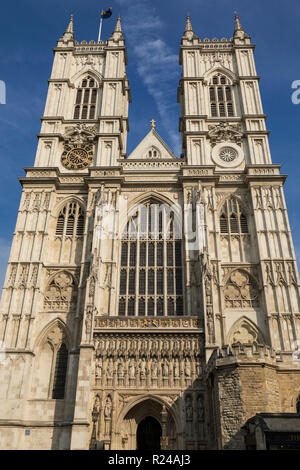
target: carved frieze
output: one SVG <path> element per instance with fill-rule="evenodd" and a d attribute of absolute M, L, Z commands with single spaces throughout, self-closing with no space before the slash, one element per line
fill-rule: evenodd
<path fill-rule="evenodd" d="M 212 147 L 213 147 L 217 144 L 224 142 L 232 142 L 240 146 L 242 141 L 243 136 L 243 132 L 241 130 L 241 125 L 233 125 L 225 122 L 221 122 L 220 124 L 208 126 L 208 138 L 210 139 Z"/>
<path fill-rule="evenodd" d="M 171 329 L 197 329 L 201 328 L 201 324 L 200 319 L 192 317 L 176 318 L 167 317 L 163 318 L 130 318 L 126 317 L 122 318 L 118 317 L 95 317 L 94 324 L 94 328 L 105 329 L 110 328 L 114 329 L 118 328 L 125 329 L 133 329 L 131 328 L 140 329 L 166 329 L 164 328 Z"/>

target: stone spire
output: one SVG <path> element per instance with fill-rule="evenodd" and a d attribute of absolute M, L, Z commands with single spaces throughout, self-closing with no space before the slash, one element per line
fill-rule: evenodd
<path fill-rule="evenodd" d="M 234 36 L 232 36 L 236 39 L 240 39 L 242 40 L 249 37 L 246 33 L 241 25 L 237 12 L 235 12 L 235 19 Z"/>
<path fill-rule="evenodd" d="M 117 21 L 114 31 L 115 32 L 121 32 L 122 34 L 121 19 L 119 14 Z"/>
<path fill-rule="evenodd" d="M 188 14 L 187 13 L 185 30 L 183 35 L 182 40 L 185 40 L 190 41 L 194 39 L 198 39 L 193 30 L 190 19 L 190 15 Z"/>
<path fill-rule="evenodd" d="M 188 31 L 193 31 L 191 23 L 189 14 L 187 14 L 186 22 L 185 33 Z"/>
<path fill-rule="evenodd" d="M 73 14 L 72 14 L 67 28 L 60 40 L 58 40 L 64 43 L 68 43 L 70 41 L 74 41 L 74 37 L 73 22 Z"/>
<path fill-rule="evenodd" d="M 117 40 L 123 39 L 123 34 L 121 24 L 121 19 L 119 14 L 115 28 L 111 37 L 114 41 L 119 41 Z"/>

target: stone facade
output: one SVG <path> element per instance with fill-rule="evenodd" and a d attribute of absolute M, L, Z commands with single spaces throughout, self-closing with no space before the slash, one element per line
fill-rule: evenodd
<path fill-rule="evenodd" d="M 157 133 L 153 120 L 150 131 L 130 156 L 126 154 L 130 93 L 126 71 L 127 55 L 120 19 L 107 42 L 76 43 L 73 32 L 73 18 L 54 51 L 54 61 L 34 167 L 26 169 L 26 177 L 20 179 L 23 190 L 2 297 L 0 331 L 2 344 L 0 366 L 0 441 L 2 449 L 135 449 L 148 439 L 163 449 L 187 449 L 244 448 L 242 425 L 257 413 L 295 412 L 300 389 L 300 369 L 297 343 L 300 325 L 298 273 L 283 191 L 285 176 L 280 174 L 280 165 L 272 165 L 253 54 L 254 47 L 236 17 L 233 39 L 200 40 L 193 30 L 188 16 L 180 50 L 182 73 L 178 93 L 181 114 L 182 156 L 177 158 Z M 149 416 L 157 422 L 156 432 Z"/>

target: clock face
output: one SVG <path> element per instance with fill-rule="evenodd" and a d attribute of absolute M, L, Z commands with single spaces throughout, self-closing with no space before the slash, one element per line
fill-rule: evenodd
<path fill-rule="evenodd" d="M 62 155 L 61 160 L 64 167 L 70 170 L 81 170 L 86 168 L 92 164 L 94 156 L 91 145 L 81 144 L 75 144 L 71 145 L 67 145 Z"/>

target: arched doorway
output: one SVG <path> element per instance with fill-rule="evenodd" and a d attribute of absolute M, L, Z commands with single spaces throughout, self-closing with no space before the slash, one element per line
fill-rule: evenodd
<path fill-rule="evenodd" d="M 154 417 L 148 416 L 140 422 L 137 428 L 137 450 L 147 450 L 151 451 L 156 450 L 160 450 L 160 440 L 162 433 L 161 425 L 159 423 Z"/>
<path fill-rule="evenodd" d="M 119 440 L 114 445 L 113 449 L 134 450 L 160 450 L 160 438 L 162 435 L 161 421 L 162 417 L 162 404 L 160 400 L 155 397 L 145 397 L 137 402 L 127 406 L 128 411 L 124 413 L 124 418 L 120 415 L 120 420 L 118 424 L 119 436 Z M 168 414 L 166 425 L 166 435 L 168 438 L 168 448 L 174 450 L 179 447 L 177 426 L 175 422 L 175 416 L 170 408 L 167 406 Z M 146 443 L 151 440 L 153 442 L 146 447 Z"/>

